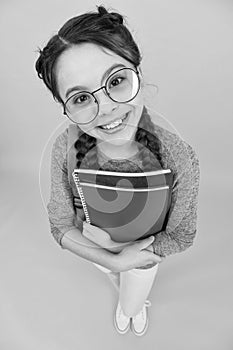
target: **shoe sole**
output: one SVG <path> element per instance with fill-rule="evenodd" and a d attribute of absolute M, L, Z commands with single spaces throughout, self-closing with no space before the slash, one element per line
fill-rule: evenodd
<path fill-rule="evenodd" d="M 127 333 L 129 331 L 130 327 L 130 321 L 126 329 L 124 330 L 119 329 L 119 327 L 118 327 L 115 314 L 114 315 L 114 325 L 118 333 L 123 334 Z"/>
<path fill-rule="evenodd" d="M 149 324 L 149 323 L 148 321 L 143 331 L 139 333 L 134 329 L 133 323 L 132 321 L 131 328 L 132 332 L 137 336 L 143 336 L 146 332 L 148 328 Z"/>

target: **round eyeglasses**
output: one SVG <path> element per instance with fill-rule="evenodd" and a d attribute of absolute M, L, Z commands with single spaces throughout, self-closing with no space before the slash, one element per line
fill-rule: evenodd
<path fill-rule="evenodd" d="M 105 85 L 96 90 L 92 92 L 84 91 L 78 92 L 74 94 L 68 98 L 64 105 L 64 109 L 63 114 L 67 116 L 72 122 L 79 124 L 87 124 L 93 121 L 97 116 L 99 112 L 99 103 L 94 94 L 99 90 L 103 89 L 108 97 L 113 101 L 119 103 L 126 103 L 131 101 L 135 98 L 139 91 L 140 87 L 140 82 L 139 73 L 135 67 L 136 71 L 131 68 L 123 68 L 111 74 L 107 79 Z"/>

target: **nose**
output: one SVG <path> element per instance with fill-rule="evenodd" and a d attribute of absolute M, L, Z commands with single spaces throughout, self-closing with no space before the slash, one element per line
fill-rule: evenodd
<path fill-rule="evenodd" d="M 99 111 L 98 116 L 108 115 L 112 113 L 113 111 L 117 109 L 118 105 L 118 103 L 111 100 L 104 89 L 100 89 L 102 90 L 98 91 L 96 98 L 98 100 L 99 106 Z"/>

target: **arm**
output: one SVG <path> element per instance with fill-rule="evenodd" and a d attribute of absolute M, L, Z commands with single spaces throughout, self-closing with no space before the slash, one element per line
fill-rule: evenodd
<path fill-rule="evenodd" d="M 135 245 L 135 241 L 133 242 L 129 242 L 123 243 L 113 241 L 108 233 L 102 229 L 93 225 L 92 225 L 85 222 L 83 224 L 83 228 L 82 235 L 87 238 L 91 241 L 97 244 L 108 251 L 115 252 L 120 254 L 127 246 L 131 246 Z M 148 243 L 145 248 L 143 249 L 153 253 L 155 258 L 156 256 L 152 244 L 148 245 Z M 145 265 L 143 265 L 139 268 L 144 269 L 145 269 L 153 267 L 154 265 L 158 263 L 158 261 Z M 115 259 L 115 263 L 117 262 Z M 118 257 L 115 258 L 118 259 Z M 117 269 L 117 264 L 116 267 Z M 140 267 L 135 267 L 138 268 Z"/>
<path fill-rule="evenodd" d="M 117 253 L 121 252 L 123 248 L 132 244 L 134 242 L 117 242 L 112 240 L 111 237 L 108 232 L 94 225 L 84 222 L 83 225 L 83 229 L 82 234 L 89 240 L 93 242 L 99 246 L 111 252 Z"/>
<path fill-rule="evenodd" d="M 176 165 L 168 164 L 168 168 L 170 167 L 174 170 L 175 176 L 172 191 L 172 196 L 170 212 L 166 230 L 154 235 L 155 239 L 154 241 L 146 250 L 152 251 L 153 248 L 155 254 L 162 257 L 183 251 L 192 245 L 196 232 L 198 194 L 200 174 L 199 161 L 192 147 L 183 141 L 174 146 L 177 150 L 177 159 L 178 155 L 182 155 L 176 161 Z M 125 248 L 124 244 L 116 242 L 110 240 L 106 240 L 106 233 L 92 225 L 87 225 L 87 231 L 83 233 L 86 237 L 100 246 L 112 252 L 119 253 Z"/>
<path fill-rule="evenodd" d="M 67 249 L 83 258 L 100 264 L 110 269 L 114 269 L 114 264 L 113 264 L 115 256 L 114 254 L 103 249 L 86 238 L 82 234 L 82 219 L 77 216 L 73 204 L 73 194 L 68 179 L 68 175 L 66 159 L 67 140 L 66 131 L 58 136 L 52 148 L 51 165 L 51 185 L 50 200 L 47 206 L 47 210 L 48 214 L 51 232 L 57 243 L 63 248 Z"/>
<path fill-rule="evenodd" d="M 181 252 L 192 246 L 196 234 L 197 216 L 198 194 L 200 178 L 200 172 L 199 161 L 192 147 L 182 140 L 185 151 L 181 149 L 180 153 L 182 156 L 182 161 L 177 161 L 177 171 L 175 174 L 175 178 L 172 191 L 172 195 L 171 206 L 169 214 L 169 218 L 167 223 L 166 230 L 154 235 L 155 239 L 153 243 L 155 253 L 163 257 L 172 254 Z"/>
<path fill-rule="evenodd" d="M 63 248 L 67 249 L 73 253 L 87 260 L 101 265 L 113 271 L 115 270 L 116 262 L 116 258 L 115 254 L 108 251 L 103 248 L 101 248 L 97 245 L 84 237 L 79 229 L 75 228 L 76 229 L 72 229 L 63 235 L 61 242 Z"/>

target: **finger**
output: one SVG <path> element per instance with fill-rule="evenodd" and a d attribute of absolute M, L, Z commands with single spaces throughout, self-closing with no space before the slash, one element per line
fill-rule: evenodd
<path fill-rule="evenodd" d="M 151 236 L 141 241 L 135 243 L 139 245 L 139 249 L 141 250 L 144 249 L 150 245 L 151 245 L 154 240 L 154 236 Z"/>
<path fill-rule="evenodd" d="M 152 246 L 152 244 L 150 245 L 143 250 L 145 250 L 150 252 L 154 252 L 154 250 Z"/>
<path fill-rule="evenodd" d="M 85 228 L 86 229 L 94 235 L 98 237 L 98 238 L 102 240 L 109 241 L 111 238 L 111 236 L 105 231 L 94 225 L 92 225 L 88 223 L 84 222 L 83 224 Z"/>
<path fill-rule="evenodd" d="M 83 225 L 84 226 L 83 235 L 88 239 L 94 243 L 104 248 L 108 248 L 110 244 L 109 242 L 108 235 L 106 236 L 104 231 L 99 229 L 101 232 L 98 233 L 98 228 L 93 225 L 89 224 L 85 222 Z"/>
<path fill-rule="evenodd" d="M 84 225 L 87 229 L 90 225 L 91 224 L 86 221 L 83 221 L 83 227 Z"/>
<path fill-rule="evenodd" d="M 92 233 L 90 232 L 85 228 L 84 227 L 82 234 L 84 235 L 82 236 L 88 237 L 92 237 Z"/>
<path fill-rule="evenodd" d="M 159 263 L 155 262 L 152 262 L 154 263 L 150 263 L 144 266 L 137 267 L 137 269 L 148 269 L 153 267 Z"/>
<path fill-rule="evenodd" d="M 90 224 L 86 222 L 83 222 L 83 234 L 84 236 L 88 236 L 89 237 L 94 236 L 93 231 L 94 230 L 90 229 Z"/>
<path fill-rule="evenodd" d="M 83 228 L 88 231 L 92 234 L 95 234 L 96 232 L 96 228 L 95 226 L 91 224 L 86 221 L 84 221 L 83 224 Z"/>
<path fill-rule="evenodd" d="M 74 206 L 80 209 L 81 207 L 82 209 L 82 203 L 80 198 L 74 197 Z"/>
<path fill-rule="evenodd" d="M 152 255 L 152 261 L 158 263 L 162 262 L 162 260 L 160 256 L 153 253 L 151 253 Z"/>
<path fill-rule="evenodd" d="M 74 198 L 74 203 L 79 204 L 81 204 L 81 199 L 77 198 Z"/>
<path fill-rule="evenodd" d="M 91 232 L 86 229 L 84 229 L 83 232 L 83 236 L 87 238 L 89 240 L 96 244 L 100 245 L 99 238 L 98 240 L 98 236 L 96 236 Z"/>

